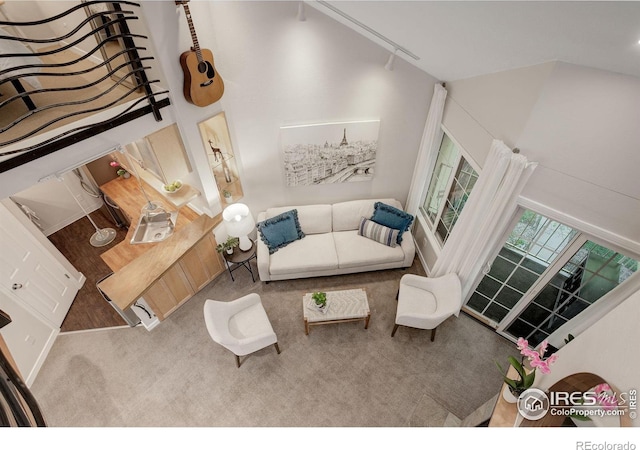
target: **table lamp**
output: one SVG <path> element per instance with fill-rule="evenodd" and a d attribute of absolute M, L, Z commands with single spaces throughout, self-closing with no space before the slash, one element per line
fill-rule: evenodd
<path fill-rule="evenodd" d="M 239 203 L 233 203 L 223 210 L 223 218 L 227 232 L 230 236 L 239 238 L 239 246 L 240 250 L 245 251 L 249 250 L 253 244 L 248 237 L 248 234 L 251 233 L 255 226 L 255 221 L 249 209 L 245 204 Z"/>

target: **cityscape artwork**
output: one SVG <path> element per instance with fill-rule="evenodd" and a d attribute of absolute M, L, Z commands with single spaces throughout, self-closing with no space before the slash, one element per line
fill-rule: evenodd
<path fill-rule="evenodd" d="M 374 175 L 380 120 L 344 122 L 281 127 L 281 138 L 284 157 L 284 169 L 287 186 L 296 186 L 363 181 L 371 180 Z"/>

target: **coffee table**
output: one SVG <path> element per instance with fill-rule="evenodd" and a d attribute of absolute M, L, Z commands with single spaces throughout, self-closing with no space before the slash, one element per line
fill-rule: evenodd
<path fill-rule="evenodd" d="M 365 320 L 365 329 L 368 328 L 369 321 L 371 316 L 365 289 L 351 289 L 347 290 L 333 291 L 326 292 L 327 302 L 326 310 L 322 312 L 315 307 L 312 297 L 312 293 L 304 294 L 302 302 L 304 323 L 305 325 L 305 334 L 308 335 L 310 326 Z"/>

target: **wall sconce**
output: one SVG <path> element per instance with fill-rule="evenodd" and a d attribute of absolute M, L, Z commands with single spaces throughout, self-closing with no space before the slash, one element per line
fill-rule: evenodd
<path fill-rule="evenodd" d="M 245 204 L 240 203 L 236 203 L 228 206 L 223 212 L 223 218 L 227 232 L 230 236 L 239 238 L 239 246 L 240 250 L 245 251 L 249 250 L 253 245 L 251 241 L 248 237 L 248 234 L 252 232 L 255 226 L 255 221 L 249 209 Z"/>

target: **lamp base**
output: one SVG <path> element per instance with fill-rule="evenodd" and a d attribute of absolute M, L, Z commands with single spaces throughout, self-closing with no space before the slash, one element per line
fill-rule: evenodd
<path fill-rule="evenodd" d="M 239 237 L 239 246 L 240 250 L 244 251 L 248 251 L 252 247 L 252 243 L 248 236 L 241 236 L 243 237 Z"/>

